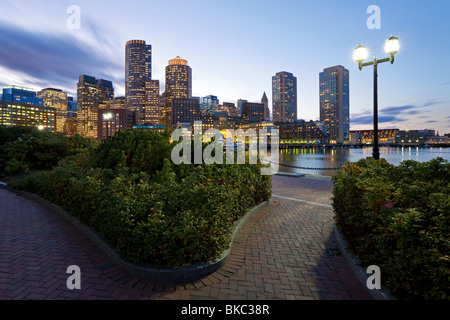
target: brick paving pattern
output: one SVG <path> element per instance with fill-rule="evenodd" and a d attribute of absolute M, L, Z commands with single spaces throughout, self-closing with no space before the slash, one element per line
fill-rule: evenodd
<path fill-rule="evenodd" d="M 236 299 L 241 300 L 330 300 L 372 299 L 357 280 L 344 258 L 340 255 L 332 233 L 333 221 L 333 211 L 331 205 L 332 182 L 318 179 L 273 176 L 273 201 L 250 218 L 242 228 L 233 245 L 230 258 L 225 266 L 208 276 L 193 282 L 181 283 L 156 281 L 132 276 L 110 261 L 105 254 L 68 222 L 34 202 L 0 188 L 0 300 L 57 300 L 61 299 L 100 300 L 152 299 L 177 300 L 217 299 L 224 300 Z M 81 290 L 69 290 L 65 284 L 69 276 L 66 272 L 69 265 L 78 265 L 81 270 Z"/>

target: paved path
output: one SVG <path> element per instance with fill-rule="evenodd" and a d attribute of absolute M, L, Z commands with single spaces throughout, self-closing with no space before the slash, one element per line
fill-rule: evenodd
<path fill-rule="evenodd" d="M 198 281 L 187 283 L 160 282 L 131 276 L 110 261 L 99 249 L 68 222 L 34 202 L 0 188 L 0 299 L 39 299 L 175 299 L 179 300 L 192 299 L 255 299 L 259 300 L 290 299 L 371 299 L 354 275 L 339 251 L 333 250 L 337 247 L 332 233 L 333 213 L 330 204 L 332 185 L 330 181 L 316 179 L 273 176 L 273 202 L 248 220 L 241 230 L 232 249 L 231 256 L 226 265 L 216 272 Z M 66 282 L 69 275 L 66 271 L 69 265 L 78 265 L 81 269 L 81 290 L 67 290 Z"/>

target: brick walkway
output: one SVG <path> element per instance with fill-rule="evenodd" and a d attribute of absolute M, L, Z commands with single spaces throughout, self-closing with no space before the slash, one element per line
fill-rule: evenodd
<path fill-rule="evenodd" d="M 335 250 L 337 246 L 332 235 L 333 213 L 330 204 L 332 185 L 330 181 L 316 179 L 273 176 L 273 201 L 248 220 L 241 230 L 232 249 L 230 260 L 220 270 L 198 281 L 187 283 L 159 282 L 131 276 L 111 262 L 98 248 L 69 223 L 56 214 L 49 212 L 38 204 L 0 188 L 0 299 L 7 300 L 30 299 L 36 300 L 71 299 L 168 299 L 184 300 L 189 299 L 216 299 L 225 300 L 234 299 L 281 300 L 320 299 L 371 299 L 352 273 L 344 258 Z M 67 290 L 66 282 L 69 275 L 66 271 L 69 265 L 78 265 L 81 269 L 81 290 Z"/>

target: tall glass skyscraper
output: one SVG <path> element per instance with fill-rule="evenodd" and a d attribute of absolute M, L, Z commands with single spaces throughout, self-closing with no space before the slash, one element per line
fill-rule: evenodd
<path fill-rule="evenodd" d="M 125 84 L 126 108 L 138 112 L 138 118 L 140 122 L 144 122 L 146 117 L 145 114 L 145 106 L 146 96 L 145 92 L 146 86 L 146 81 L 151 80 L 151 65 L 152 49 L 151 45 L 147 45 L 145 41 L 141 40 L 131 40 L 126 43 L 125 62 Z"/>
<path fill-rule="evenodd" d="M 177 56 L 176 58 L 170 60 L 169 64 L 166 68 L 165 101 L 165 109 L 166 107 L 165 118 L 166 116 L 165 123 L 169 125 L 172 123 L 172 115 L 173 99 L 178 98 L 182 98 L 186 99 L 191 98 L 192 94 L 192 68 L 188 65 L 188 61 Z"/>
<path fill-rule="evenodd" d="M 324 69 L 319 75 L 320 89 L 320 119 L 327 127 L 327 131 L 330 143 L 335 143 L 344 144 L 348 139 L 350 129 L 349 110 L 349 71 L 340 65 L 335 66 Z"/>
<path fill-rule="evenodd" d="M 291 73 L 283 71 L 276 74 L 272 79 L 272 100 L 273 108 L 272 110 L 274 123 L 292 123 L 297 121 L 297 78 Z"/>

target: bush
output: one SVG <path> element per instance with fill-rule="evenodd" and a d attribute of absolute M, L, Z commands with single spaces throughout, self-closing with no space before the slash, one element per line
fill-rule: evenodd
<path fill-rule="evenodd" d="M 425 163 L 421 163 L 409 160 L 403 162 L 398 166 L 394 166 L 383 160 L 363 159 L 356 163 L 347 163 L 334 178 L 333 203 L 338 227 L 346 237 L 353 252 L 360 257 L 365 266 L 375 264 L 381 268 L 383 282 L 397 297 L 407 299 L 449 299 L 450 277 L 450 164 L 440 157 Z"/>
<path fill-rule="evenodd" d="M 89 140 L 78 135 L 69 137 L 44 131 L 34 130 L 20 130 L 20 128 L 11 127 L 11 128 L 3 128 L 1 132 L 5 138 L 3 140 L 7 142 L 0 146 L 0 173 L 8 175 L 20 174 L 25 173 L 31 170 L 49 170 L 57 166 L 59 161 L 68 156 L 74 155 L 83 150 L 92 144 Z"/>
<path fill-rule="evenodd" d="M 214 260 L 229 246 L 232 224 L 253 207 L 271 198 L 271 177 L 260 175 L 261 165 L 174 165 L 169 159 L 172 147 L 167 136 L 148 131 L 128 130 L 116 134 L 112 139 L 102 142 L 99 146 L 60 161 L 58 166 L 51 170 L 31 173 L 10 182 L 11 186 L 34 192 L 63 208 L 92 228 L 126 260 L 143 265 L 147 264 L 174 267 L 178 267 L 197 262 Z"/>

